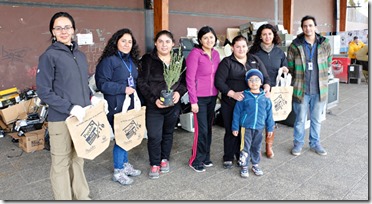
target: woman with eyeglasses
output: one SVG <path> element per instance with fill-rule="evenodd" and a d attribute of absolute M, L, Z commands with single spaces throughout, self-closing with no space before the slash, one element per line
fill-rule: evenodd
<path fill-rule="evenodd" d="M 232 41 L 232 54 L 224 58 L 219 65 L 215 77 L 215 85 L 221 93 L 221 113 L 225 128 L 224 143 L 223 168 L 230 169 L 233 167 L 234 156 L 238 164 L 240 156 L 240 151 L 241 139 L 240 132 L 237 137 L 233 135 L 231 130 L 233 113 L 235 103 L 244 99 L 243 91 L 248 88 L 245 78 L 247 71 L 254 69 L 260 70 L 264 76 L 263 87 L 267 97 L 270 89 L 270 81 L 263 62 L 256 56 L 248 53 L 248 40 L 243 36 L 238 34 Z"/>
<path fill-rule="evenodd" d="M 37 93 L 38 97 L 49 106 L 48 118 L 48 127 L 50 138 L 51 165 L 50 178 L 55 200 L 90 200 L 89 193 L 90 193 L 84 170 L 84 159 L 77 156 L 69 131 L 65 122 L 66 118 L 73 114 L 81 122 L 85 115 L 85 111 L 84 107 L 91 105 L 90 97 L 91 93 L 88 83 L 88 63 L 85 54 L 78 49 L 78 45 L 73 39 L 75 28 L 75 23 L 73 18 L 69 13 L 63 12 L 59 12 L 54 14 L 50 21 L 49 28 L 51 35 L 52 43 L 47 49 L 39 58 L 38 68 L 36 77 Z"/>

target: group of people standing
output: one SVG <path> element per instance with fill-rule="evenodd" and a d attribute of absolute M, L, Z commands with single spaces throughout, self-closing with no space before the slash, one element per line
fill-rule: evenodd
<path fill-rule="evenodd" d="M 162 174 L 170 171 L 170 157 L 173 141 L 173 132 L 181 111 L 180 98 L 188 91 L 189 98 L 196 128 L 189 165 L 195 172 L 205 172 L 206 168 L 214 166 L 211 157 L 212 127 L 217 97 L 221 92 L 221 112 L 225 126 L 223 168 L 232 168 L 235 158 L 237 165 L 241 167 L 240 175 L 244 178 L 248 177 L 248 166 L 251 161 L 254 174 L 259 176 L 264 174 L 258 166 L 261 154 L 262 133 L 266 131 L 266 153 L 269 158 L 274 157 L 272 146 L 274 139 L 274 122 L 272 116 L 272 105 L 269 98 L 271 87 L 275 85 L 275 79 L 279 68 L 294 75 L 294 97 L 299 100 L 294 101 L 294 110 L 297 115 L 294 134 L 294 147 L 291 154 L 299 155 L 304 142 L 306 111 L 310 108 L 311 127 L 310 132 L 310 147 L 320 155 L 326 154 L 319 141 L 320 123 L 320 115 L 326 94 L 325 74 L 330 63 L 330 47 L 325 38 L 315 33 L 315 17 L 305 16 L 300 23 L 304 32 L 297 37 L 288 50 L 288 58 L 277 46 L 280 40 L 275 28 L 269 24 L 262 25 L 259 29 L 252 48 L 248 50 L 248 40 L 241 35 L 235 37 L 232 42 L 232 55 L 226 57 L 221 61 L 219 53 L 214 48 L 217 42 L 217 36 L 212 27 L 205 26 L 200 29 L 197 37 L 198 43 L 182 63 L 184 72 L 173 87 L 173 106 L 165 106 L 160 99 L 160 91 L 167 88 L 162 71 L 170 66 L 171 52 L 176 43 L 172 33 L 164 29 L 155 35 L 153 51 L 140 57 L 137 41 L 129 28 L 120 29 L 111 36 L 97 63 L 95 78 L 97 87 L 103 94 L 108 106 L 107 117 L 112 128 L 114 114 L 121 112 L 126 95 L 130 95 L 131 103 L 129 110 L 134 107 L 133 93 L 138 92 L 146 107 L 147 146 L 149 157 L 149 178 L 156 179 Z M 55 199 L 89 199 L 89 188 L 83 171 L 84 159 L 77 157 L 68 129 L 64 122 L 71 114 L 81 119 L 85 114 L 85 107 L 95 103 L 88 85 L 88 65 L 86 57 L 79 49 L 73 38 L 75 23 L 71 15 L 65 12 L 58 12 L 51 18 L 49 28 L 53 44 L 40 56 L 36 79 L 38 96 L 49 106 L 48 120 L 52 160 L 51 169 L 51 181 Z M 143 173 L 129 163 L 127 151 L 114 143 L 113 154 L 113 180 L 125 186 L 133 183 L 133 178 Z"/>

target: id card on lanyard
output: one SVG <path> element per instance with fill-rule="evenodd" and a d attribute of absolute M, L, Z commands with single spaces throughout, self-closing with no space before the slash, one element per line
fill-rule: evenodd
<path fill-rule="evenodd" d="M 313 70 L 313 63 L 312 62 L 308 62 L 308 70 L 311 70 L 309 71 Z"/>
<path fill-rule="evenodd" d="M 132 76 L 131 74 L 128 78 L 128 84 L 130 87 L 134 87 L 134 81 Z"/>
<path fill-rule="evenodd" d="M 128 80 L 128 86 L 133 87 L 135 86 L 134 81 L 134 80 L 131 73 L 132 69 L 132 61 L 129 55 L 129 67 L 122 57 L 120 52 L 118 50 L 118 53 L 123 63 L 129 72 L 130 75 L 127 80 Z"/>
<path fill-rule="evenodd" d="M 316 43 L 312 44 L 314 45 L 312 46 L 306 42 L 305 43 L 306 51 L 308 51 L 308 55 L 309 59 L 307 61 L 307 66 L 309 71 L 312 71 L 313 69 L 313 62 L 312 62 L 315 50 L 316 50 Z"/>

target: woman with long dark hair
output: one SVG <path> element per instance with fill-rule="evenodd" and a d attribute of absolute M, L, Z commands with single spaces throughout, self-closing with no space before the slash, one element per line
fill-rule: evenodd
<path fill-rule="evenodd" d="M 284 73 L 288 73 L 288 65 L 286 56 L 284 52 L 277 46 L 282 42 L 274 26 L 270 24 L 264 24 L 259 27 L 253 44 L 249 51 L 249 53 L 253 54 L 260 58 L 264 64 L 266 68 L 268 74 L 270 78 L 270 87 L 276 86 L 276 76 L 277 78 L 279 68 L 282 68 Z M 274 157 L 274 153 L 272 149 L 275 133 L 274 135 L 274 131 L 272 135 L 266 135 L 266 155 L 269 159 Z"/>
<path fill-rule="evenodd" d="M 107 116 L 112 129 L 114 129 L 114 115 L 121 112 L 126 95 L 130 95 L 131 102 L 128 110 L 133 109 L 134 107 L 134 102 L 133 93 L 136 92 L 138 74 L 139 54 L 139 50 L 137 42 L 133 35 L 131 30 L 126 28 L 116 31 L 109 40 L 99 60 L 96 68 L 95 79 L 97 87 L 103 94 L 108 103 L 108 108 L 109 112 Z M 114 171 L 112 179 L 123 185 L 129 185 L 134 182 L 129 176 L 139 176 L 141 171 L 133 168 L 133 166 L 128 162 L 128 152 L 115 143 L 113 150 L 113 161 Z"/>

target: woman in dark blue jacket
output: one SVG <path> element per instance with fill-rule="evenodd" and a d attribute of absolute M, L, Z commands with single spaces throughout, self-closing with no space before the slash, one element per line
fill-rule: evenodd
<path fill-rule="evenodd" d="M 138 73 L 137 69 L 139 61 L 139 49 L 136 41 L 132 33 L 129 29 L 125 28 L 124 29 L 118 30 L 109 40 L 101 56 L 98 61 L 98 64 L 96 68 L 95 79 L 97 87 L 103 94 L 108 103 L 109 112 L 107 116 L 112 128 L 114 129 L 114 114 L 121 112 L 126 94 L 130 95 L 131 100 L 131 104 L 128 110 L 133 109 L 134 105 L 133 94 L 136 90 Z M 129 176 L 137 176 L 141 174 L 141 171 L 134 169 L 132 165 L 128 162 L 128 156 L 127 151 L 122 148 L 115 143 L 113 150 L 113 160 L 114 168 L 113 181 L 116 181 L 123 185 L 128 185 L 134 182 Z"/>
<path fill-rule="evenodd" d="M 249 53 L 253 54 L 259 57 L 264 64 L 266 68 L 268 74 L 270 78 L 270 87 L 276 86 L 276 79 L 278 72 L 279 68 L 283 68 L 283 72 L 288 73 L 287 63 L 287 59 L 285 53 L 277 46 L 281 41 L 279 36 L 274 26 L 270 24 L 263 24 L 258 30 L 253 44 L 249 51 Z M 270 137 L 266 136 L 266 154 L 268 158 L 274 157 L 274 153 L 272 149 L 274 138 L 274 134 Z"/>

